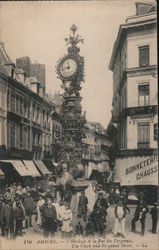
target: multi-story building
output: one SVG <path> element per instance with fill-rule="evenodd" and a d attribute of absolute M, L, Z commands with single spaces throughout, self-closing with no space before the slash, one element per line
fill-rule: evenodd
<path fill-rule="evenodd" d="M 93 175 L 99 179 L 100 179 L 101 175 L 105 175 L 102 173 L 109 173 L 109 154 L 110 142 L 107 135 L 106 131 L 101 125 L 101 124 L 93 122 L 88 122 L 87 120 L 86 127 L 86 134 L 84 139 L 83 140 L 83 148 L 82 161 L 84 166 L 85 172 L 85 177 L 89 179 Z"/>
<path fill-rule="evenodd" d="M 53 160 L 56 162 L 58 162 L 60 158 L 60 152 L 62 145 L 62 127 L 61 114 L 55 110 L 55 111 L 52 112 L 52 141 L 51 140 L 52 152 Z"/>
<path fill-rule="evenodd" d="M 34 77 L 29 77 L 29 66 L 26 65 L 29 61 L 27 56 L 24 60 L 17 60 L 18 68 L 16 68 L 14 64 L 8 56 L 4 48 L 3 42 L 1 43 L 0 52 L 0 122 L 0 138 L 1 152 L 0 157 L 14 159 L 31 159 L 38 160 L 43 158 L 45 154 L 51 152 L 51 108 L 50 103 L 43 96 L 45 97 L 45 93 L 43 93 L 44 88 L 41 88 L 41 83 Z M 22 68 L 19 66 L 22 65 Z"/>
<path fill-rule="evenodd" d="M 157 23 L 156 10 L 156 3 L 143 3 L 138 2 L 136 5 L 136 15 L 127 18 L 125 23 L 120 26 L 111 57 L 109 68 L 113 73 L 113 103 L 112 118 L 108 128 L 108 133 L 112 140 L 113 145 L 111 159 L 115 161 L 115 169 L 114 181 L 118 182 L 122 185 L 150 185 L 157 184 L 157 161 L 154 155 L 156 154 L 157 148 L 157 79 L 157 32 L 156 27 Z"/>

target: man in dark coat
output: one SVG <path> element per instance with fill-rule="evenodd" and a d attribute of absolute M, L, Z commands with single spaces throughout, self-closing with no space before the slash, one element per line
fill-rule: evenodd
<path fill-rule="evenodd" d="M 49 237 L 49 234 L 51 234 L 51 237 L 55 235 L 56 230 L 57 226 L 57 216 L 55 207 L 52 205 L 52 201 L 50 197 L 48 197 L 47 200 L 46 205 L 45 203 L 42 209 L 42 213 L 43 227 L 43 231 L 44 237 Z"/>
<path fill-rule="evenodd" d="M 2 236 L 3 238 L 5 234 L 4 229 L 4 225 L 2 215 L 2 211 L 4 210 L 3 206 L 4 208 L 4 201 L 3 197 L 0 197 L 0 227 Z"/>
<path fill-rule="evenodd" d="M 158 233 L 156 232 L 157 228 L 158 214 L 158 203 L 156 202 L 155 201 L 154 206 L 151 210 L 150 212 L 152 219 L 152 233 L 154 234 Z"/>
<path fill-rule="evenodd" d="M 109 206 L 108 205 L 107 199 L 104 197 L 103 192 L 99 192 L 97 201 L 96 202 L 94 206 L 95 207 L 98 201 L 99 199 L 101 204 L 106 210 L 107 210 Z"/>
<path fill-rule="evenodd" d="M 16 202 L 15 217 L 15 225 L 16 223 L 15 228 L 15 234 L 17 237 L 18 233 L 21 237 L 22 235 L 22 223 L 25 217 L 25 215 L 20 201 L 19 201 L 17 202 Z"/>
<path fill-rule="evenodd" d="M 146 214 L 148 211 L 148 209 L 143 199 L 140 199 L 135 211 L 134 216 L 134 217 L 131 222 L 132 226 L 132 232 L 135 232 L 136 228 L 136 223 L 139 219 L 141 223 L 141 235 L 143 236 L 145 232 L 145 222 Z"/>
<path fill-rule="evenodd" d="M 2 208 L 1 215 L 2 223 L 4 227 L 4 233 L 7 238 L 8 238 L 9 233 L 10 231 L 11 221 L 13 217 L 13 210 L 11 205 L 11 201 L 9 200 L 5 200 L 5 203 L 3 207 Z"/>
<path fill-rule="evenodd" d="M 95 228 L 96 231 L 101 235 L 103 235 L 105 231 L 106 210 L 101 204 L 101 202 L 102 201 L 98 200 L 96 206 L 94 208 L 92 215 Z"/>
<path fill-rule="evenodd" d="M 78 214 L 80 218 L 83 217 L 83 220 L 86 221 L 87 215 L 87 208 L 88 200 L 86 196 L 85 197 L 85 193 L 86 192 L 82 191 L 80 197 L 79 196 L 78 210 Z"/>
<path fill-rule="evenodd" d="M 30 196 L 30 192 L 29 191 L 26 195 L 26 198 L 24 200 L 24 205 L 23 203 L 26 215 L 26 227 L 32 227 L 32 218 L 34 207 L 34 199 Z"/>

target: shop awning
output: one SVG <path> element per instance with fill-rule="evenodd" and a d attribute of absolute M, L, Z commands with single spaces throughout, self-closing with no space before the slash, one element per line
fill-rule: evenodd
<path fill-rule="evenodd" d="M 29 176 L 29 173 L 22 162 L 23 161 L 17 160 L 1 160 L 0 162 L 10 163 L 21 176 Z"/>
<path fill-rule="evenodd" d="M 124 159 L 116 159 L 115 164 L 115 175 L 117 169 L 117 173 L 121 176 L 119 176 L 120 185 L 122 186 L 127 185 L 158 185 L 158 160 L 157 156 L 153 155 L 155 156 L 146 156 L 128 157 Z"/>
<path fill-rule="evenodd" d="M 34 164 L 35 163 L 37 167 L 43 175 L 47 175 L 52 173 L 49 171 L 41 160 L 34 160 Z"/>
<path fill-rule="evenodd" d="M 24 163 L 26 168 L 27 168 L 28 171 L 30 176 L 35 177 L 40 177 L 41 176 L 35 165 L 33 161 L 25 160 L 23 160 Z"/>

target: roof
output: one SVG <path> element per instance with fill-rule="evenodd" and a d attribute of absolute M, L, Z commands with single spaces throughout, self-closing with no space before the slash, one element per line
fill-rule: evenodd
<path fill-rule="evenodd" d="M 4 43 L 2 42 L 0 42 L 0 65 L 10 64 L 14 64 L 12 60 L 10 58 L 6 52 L 4 47 Z"/>
<path fill-rule="evenodd" d="M 23 69 L 17 68 L 15 69 L 15 73 L 19 74 L 19 73 L 23 74 L 24 73 Z"/>
<path fill-rule="evenodd" d="M 37 79 L 35 78 L 37 77 L 29 77 L 29 82 L 32 83 L 38 83 Z"/>

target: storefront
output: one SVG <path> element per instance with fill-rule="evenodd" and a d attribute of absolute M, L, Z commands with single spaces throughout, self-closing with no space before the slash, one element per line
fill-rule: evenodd
<path fill-rule="evenodd" d="M 129 193 L 137 197 L 137 196 L 140 191 L 144 191 L 146 195 L 147 201 L 150 203 L 157 200 L 157 196 L 158 176 L 158 159 L 157 155 L 153 155 L 151 156 L 145 156 L 129 157 L 116 159 L 115 164 L 114 175 L 113 179 L 114 183 L 118 183 L 122 189 L 122 187 L 128 187 L 129 189 Z"/>
<path fill-rule="evenodd" d="M 0 160 L 0 169 L 3 171 L 4 175 L 4 183 L 7 184 L 15 182 L 19 182 L 23 181 L 24 178 L 29 176 L 29 173 L 25 167 L 21 160 Z"/>

